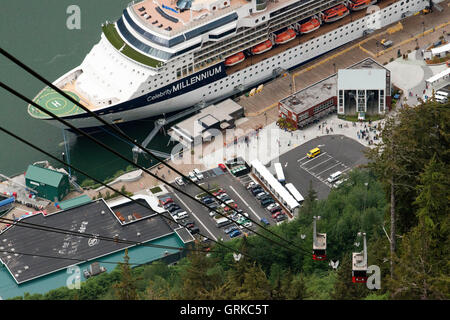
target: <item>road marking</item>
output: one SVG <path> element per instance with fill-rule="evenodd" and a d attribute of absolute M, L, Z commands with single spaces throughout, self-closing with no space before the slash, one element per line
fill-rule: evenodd
<path fill-rule="evenodd" d="M 297 160 L 297 162 L 298 162 L 308 157 L 306 156 L 302 158 Z"/>
<path fill-rule="evenodd" d="M 173 193 L 176 198 L 185 206 L 188 210 L 196 219 L 207 231 L 214 239 L 215 240 L 217 241 L 217 239 L 214 235 L 204 224 L 192 211 L 180 197 L 175 193 Z"/>
<path fill-rule="evenodd" d="M 337 166 L 337 165 L 341 165 L 343 163 L 339 162 L 337 163 L 333 166 L 317 174 L 318 176 L 323 173 Z"/>
<path fill-rule="evenodd" d="M 261 221 L 261 217 L 255 212 L 241 196 L 231 185 L 229 186 L 244 203 L 255 215 L 259 220 L 260 221 Z"/>
<path fill-rule="evenodd" d="M 288 163 L 287 161 L 284 167 L 286 168 L 288 164 Z"/>
<path fill-rule="evenodd" d="M 331 157 L 326 160 L 308 169 L 311 170 L 316 167 L 330 160 L 330 159 L 334 159 L 332 158 L 334 157 L 328 156 Z"/>
<path fill-rule="evenodd" d="M 301 164 L 301 166 L 302 166 L 310 162 L 315 160 L 324 155 L 328 153 L 326 152 L 323 153 L 318 156 L 316 156 L 316 157 Z"/>

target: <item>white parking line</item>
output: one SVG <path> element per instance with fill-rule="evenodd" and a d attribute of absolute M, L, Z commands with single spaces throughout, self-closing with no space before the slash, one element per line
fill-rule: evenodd
<path fill-rule="evenodd" d="M 316 156 L 316 157 L 301 164 L 301 166 L 302 166 L 310 162 L 315 160 L 324 155 L 328 153 L 326 152 L 323 153 L 318 156 Z"/>
<path fill-rule="evenodd" d="M 261 221 L 261 217 L 251 208 L 248 204 L 240 195 L 231 185 L 229 186 L 244 203 L 255 215 L 258 219 L 258 221 Z"/>
<path fill-rule="evenodd" d="M 185 206 L 188 210 L 196 219 L 207 231 L 212 237 L 213 238 L 217 241 L 217 239 L 213 234 L 203 223 L 192 211 L 180 197 L 175 193 L 173 193 L 176 198 Z"/>
<path fill-rule="evenodd" d="M 328 168 L 329 169 L 324 170 L 321 172 L 316 175 L 318 176 L 323 173 L 339 165 L 343 165 L 341 164 L 343 163 L 339 162 L 337 163 L 333 166 Z"/>
<path fill-rule="evenodd" d="M 309 170 L 311 170 L 316 167 L 330 160 L 331 159 L 333 159 L 330 155 L 329 158 L 326 160 L 308 169 Z"/>
<path fill-rule="evenodd" d="M 308 157 L 306 156 L 302 158 L 297 160 L 297 162 L 298 162 Z"/>

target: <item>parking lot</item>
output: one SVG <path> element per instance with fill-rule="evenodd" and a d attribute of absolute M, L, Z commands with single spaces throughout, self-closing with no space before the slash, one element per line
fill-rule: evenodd
<path fill-rule="evenodd" d="M 219 168 L 202 172 L 203 178 L 198 181 L 204 188 L 214 191 L 220 189 L 236 204 L 238 210 L 242 210 L 241 214 L 242 222 L 247 222 L 246 226 L 252 230 L 257 230 L 258 226 L 253 223 L 248 223 L 248 220 L 252 220 L 264 225 L 261 221 L 263 217 L 270 225 L 277 224 L 276 220 L 272 218 L 271 213 L 266 209 L 262 207 L 260 203 L 250 191 L 245 188 L 249 182 L 253 181 L 249 175 L 245 175 L 238 178 L 235 177 L 228 172 L 224 172 Z M 226 240 L 230 240 L 230 232 L 226 233 L 231 227 L 240 231 L 238 237 L 242 237 L 244 233 L 252 234 L 252 232 L 240 226 L 238 216 L 235 222 L 222 227 L 217 227 L 216 222 L 213 215 L 210 215 L 211 210 L 182 194 L 172 191 L 167 194 L 158 198 L 163 201 L 170 197 L 176 205 L 180 207 L 179 212 L 187 212 L 188 216 L 179 220 L 183 223 L 193 222 L 196 227 L 198 227 L 200 233 L 217 241 L 221 239 Z M 190 194 L 197 197 L 201 200 L 199 196 L 204 192 L 192 184 L 185 184 L 178 187 Z"/>
<path fill-rule="evenodd" d="M 291 151 L 281 156 L 279 160 L 282 166 L 287 183 L 292 182 L 302 195 L 305 196 L 309 188 L 310 180 L 317 194 L 319 199 L 327 198 L 332 186 L 327 180 L 330 175 L 340 170 L 344 174 L 353 168 L 360 165 L 366 164 L 367 160 L 364 156 L 363 152 L 365 147 L 356 141 L 341 135 L 330 135 L 321 137 L 311 140 Z M 311 160 L 306 156 L 307 152 L 315 147 L 319 147 L 322 152 Z"/>

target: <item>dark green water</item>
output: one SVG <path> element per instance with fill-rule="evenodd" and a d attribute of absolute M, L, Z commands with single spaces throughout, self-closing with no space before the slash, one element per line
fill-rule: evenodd
<path fill-rule="evenodd" d="M 107 20 L 114 21 L 119 18 L 129 1 L 119 0 L 83 0 L 77 1 L 69 0 L 2 0 L 0 4 L 0 46 L 49 80 L 54 81 L 66 72 L 79 65 L 90 50 L 100 40 L 101 24 Z M 44 122 L 31 118 L 26 111 L 26 103 L 0 88 L 0 125 L 27 139 L 53 155 L 60 157 L 64 149 L 62 130 Z M 78 137 L 68 132 L 70 163 L 84 170 L 102 180 L 127 167 L 127 163 L 97 146 L 84 137 Z M 8 175 L 24 172 L 28 164 L 41 160 L 47 160 L 44 155 L 0 132 L 0 173 Z M 32 99 L 45 86 L 1 55 L 0 60 L 0 80 Z M 153 127 L 153 120 L 143 120 L 121 127 L 125 133 L 141 142 Z M 131 159 L 133 154 L 129 145 L 107 133 L 101 132 L 94 136 Z M 81 30 L 68 30 L 66 22 L 70 15 L 65 12 L 72 3 L 78 5 L 81 12 Z M 157 136 L 148 147 L 156 150 L 167 151 L 168 137 Z M 141 157 L 139 163 L 146 166 L 152 165 Z M 57 163 L 51 160 L 52 165 Z"/>

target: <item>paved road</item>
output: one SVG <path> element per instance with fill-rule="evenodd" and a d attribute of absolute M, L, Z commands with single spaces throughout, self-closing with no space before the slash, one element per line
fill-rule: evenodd
<path fill-rule="evenodd" d="M 286 180 L 286 183 L 292 182 L 304 197 L 309 189 L 309 182 L 312 181 L 314 189 L 317 191 L 319 200 L 327 197 L 330 191 L 331 186 L 326 180 L 331 174 L 337 171 L 346 172 L 359 165 L 366 164 L 367 160 L 364 156 L 363 151 L 365 147 L 356 141 L 341 135 L 329 135 L 316 138 L 309 141 L 289 152 L 279 157 L 280 162 L 282 165 Z M 321 154 L 313 159 L 308 159 L 305 154 L 311 149 L 318 146 L 321 148 Z M 274 169 L 270 171 L 274 174 Z"/>

